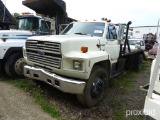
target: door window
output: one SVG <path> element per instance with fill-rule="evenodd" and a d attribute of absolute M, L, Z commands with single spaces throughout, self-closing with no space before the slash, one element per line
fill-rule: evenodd
<path fill-rule="evenodd" d="M 117 39 L 117 34 L 115 26 L 111 25 L 108 27 L 108 30 L 106 38 L 109 39 Z"/>

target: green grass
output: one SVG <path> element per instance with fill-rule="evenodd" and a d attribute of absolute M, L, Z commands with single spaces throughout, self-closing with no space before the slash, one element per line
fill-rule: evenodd
<path fill-rule="evenodd" d="M 36 101 L 43 109 L 45 111 L 51 115 L 53 117 L 61 119 L 60 118 L 60 114 L 57 110 L 55 104 L 55 103 L 50 102 L 49 104 L 46 99 L 48 97 L 44 97 L 44 95 L 42 95 L 47 93 L 43 92 L 40 88 L 35 91 L 37 91 L 35 95 L 34 96 L 34 97 Z"/>
<path fill-rule="evenodd" d="M 112 86 L 114 90 L 114 87 L 118 88 L 120 92 L 120 93 L 124 94 L 128 89 L 133 87 L 133 81 L 129 80 L 135 77 L 137 73 L 136 73 L 132 71 L 123 71 L 122 73 L 112 80 L 111 84 L 111 88 Z"/>
<path fill-rule="evenodd" d="M 33 95 L 33 99 L 34 98 L 36 103 L 37 103 L 41 106 L 44 111 L 51 115 L 51 117 L 59 119 L 61 119 L 61 115 L 59 111 L 58 111 L 54 102 L 52 101 L 47 100 L 48 97 L 46 96 L 49 96 L 47 92 L 48 91 L 43 90 L 29 79 L 26 79 L 28 78 L 14 80 L 9 78 L 5 78 L 7 79 L 5 81 L 9 83 L 14 85 L 15 86 L 24 90 L 27 92 L 29 92 L 32 97 Z"/>
<path fill-rule="evenodd" d="M 3 80 L 9 83 L 30 93 L 30 95 L 34 98 L 36 103 L 37 103 L 41 106 L 43 110 L 52 116 L 53 118 L 62 119 L 62 117 L 60 113 L 57 109 L 55 104 L 54 101 L 51 101 L 47 99 L 49 97 L 49 93 L 33 83 L 30 79 L 26 79 L 28 78 L 14 80 L 9 78 L 5 76 L 4 75 Z M 114 88 L 118 89 L 118 93 L 125 95 L 126 91 L 130 89 L 134 86 L 134 82 L 131 79 L 135 77 L 138 74 L 140 74 L 146 70 L 150 69 L 151 63 L 150 61 L 144 61 L 143 64 L 144 64 L 141 70 L 137 73 L 136 73 L 132 71 L 124 71 L 119 75 L 115 78 L 114 78 L 113 82 L 110 83 L 110 85 L 114 91 Z M 116 116 L 112 119 L 117 120 L 125 120 L 125 109 L 123 105 L 125 102 L 124 100 L 120 99 L 115 96 L 114 95 L 110 101 L 109 100 L 109 105 L 111 106 L 113 111 L 113 115 Z M 134 120 L 141 120 L 143 116 L 139 116 Z"/>
<path fill-rule="evenodd" d="M 125 120 L 125 118 L 126 110 L 124 108 L 120 108 L 120 109 L 114 111 L 115 118 L 113 119 L 118 120 Z"/>
<path fill-rule="evenodd" d="M 113 90 L 114 89 L 116 88 L 117 92 L 122 95 L 125 95 L 126 92 L 133 87 L 134 87 L 134 81 L 131 80 L 136 77 L 137 74 L 141 74 L 142 73 L 146 70 L 149 70 L 151 66 L 151 61 L 144 61 L 143 63 L 143 67 L 141 68 L 139 72 L 128 71 L 124 71 L 114 79 L 113 78 L 113 82 L 111 82 L 111 86 Z M 120 98 L 117 98 L 117 96 L 112 96 L 114 97 L 110 100 L 109 104 L 113 109 L 112 108 L 114 117 L 113 119 L 116 120 L 127 120 L 126 116 L 125 118 L 126 111 L 124 106 L 125 102 L 125 101 Z M 143 119 L 144 116 L 136 116 L 135 120 L 139 120 Z"/>
<path fill-rule="evenodd" d="M 109 105 L 113 108 L 117 108 L 119 105 L 121 108 L 121 103 L 122 101 L 121 100 L 114 97 L 110 100 Z"/>

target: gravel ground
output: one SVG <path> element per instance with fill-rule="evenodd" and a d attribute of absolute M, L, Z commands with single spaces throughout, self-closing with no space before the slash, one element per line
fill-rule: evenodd
<path fill-rule="evenodd" d="M 1 80 L 0 81 L 0 120 L 54 120 L 46 113 L 44 113 L 40 106 L 37 105 L 34 101 L 34 99 L 25 92 L 24 91 L 10 85 Z"/>
<path fill-rule="evenodd" d="M 115 86 L 111 85 L 108 90 L 107 93 L 107 95 L 104 101 L 102 102 L 96 107 L 89 109 L 86 108 L 79 104 L 79 103 L 76 98 L 76 95 L 67 94 L 59 91 L 47 85 L 46 86 L 47 89 L 49 93 L 49 100 L 54 101 L 56 102 L 57 107 L 61 114 L 64 119 L 71 119 L 75 120 L 79 119 L 86 120 L 117 120 L 117 116 L 119 113 L 115 114 L 117 115 L 114 114 L 114 110 L 118 109 L 122 109 L 123 113 L 120 113 L 125 117 L 121 118 L 118 118 L 118 120 L 127 119 L 125 120 L 140 120 L 144 118 L 144 116 L 129 116 L 126 118 L 126 111 L 129 110 L 142 110 L 144 106 L 145 96 L 146 96 L 146 92 L 142 91 L 139 90 L 139 86 L 141 86 L 147 84 L 149 80 L 150 73 L 150 69 L 147 69 L 142 72 L 138 73 L 135 77 L 129 79 L 133 82 L 133 87 L 128 89 L 125 93 L 121 93 L 118 86 Z M 113 97 L 115 101 L 115 105 L 110 103 L 113 102 Z"/>
<path fill-rule="evenodd" d="M 147 69 L 142 72 L 138 73 L 135 77 L 129 79 L 132 81 L 133 85 L 131 88 L 127 89 L 127 91 L 123 93 L 120 92 L 120 90 L 119 86 L 114 86 L 114 84 L 110 85 L 110 86 L 107 91 L 107 95 L 103 102 L 102 102 L 97 106 L 93 108 L 89 109 L 84 107 L 85 106 L 80 105 L 76 98 L 76 95 L 75 95 L 64 93 L 50 86 L 45 84 L 42 89 L 44 89 L 48 91 L 48 101 L 54 101 L 56 105 L 62 116 L 62 119 L 66 120 L 70 119 L 75 120 L 79 119 L 83 120 L 138 120 L 142 120 L 144 116 L 128 116 L 126 119 L 126 113 L 125 115 L 126 110 L 141 110 L 143 109 L 146 93 L 142 91 L 139 90 L 139 86 L 143 85 L 147 83 L 148 83 L 150 74 L 150 69 Z M 20 90 L 0 80 L 0 120 L 33 120 L 51 120 L 52 118 L 47 114 L 43 112 L 39 106 L 35 104 L 33 99 L 29 96 L 27 92 L 23 92 L 23 90 Z M 117 119 L 117 115 L 120 115 L 118 114 L 122 114 L 123 118 L 119 118 Z M 120 113 L 115 114 L 115 110 L 119 110 L 120 108 Z"/>

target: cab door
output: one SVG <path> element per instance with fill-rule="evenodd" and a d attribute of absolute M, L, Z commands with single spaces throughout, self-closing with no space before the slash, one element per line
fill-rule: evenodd
<path fill-rule="evenodd" d="M 118 40 L 117 35 L 116 27 L 113 25 L 109 25 L 107 29 L 106 38 L 105 38 L 107 42 L 106 41 L 105 50 L 110 56 L 112 61 L 113 60 L 117 60 L 119 56 L 120 52 L 120 45 Z"/>

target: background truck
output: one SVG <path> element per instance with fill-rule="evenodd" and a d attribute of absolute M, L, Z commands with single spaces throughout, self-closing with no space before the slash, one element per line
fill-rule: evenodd
<path fill-rule="evenodd" d="M 16 23 L 14 19 L 10 13 L 1 0 L 0 1 L 0 30 L 9 30 L 10 29 L 10 25 L 16 25 Z"/>
<path fill-rule="evenodd" d="M 19 25 L 18 30 L 1 30 L 0 33 L 1 40 L 0 43 L 0 67 L 1 71 L 5 71 L 9 76 L 14 77 L 22 77 L 23 75 L 23 65 L 24 61 L 22 53 L 22 48 L 25 44 L 26 39 L 31 36 L 47 35 L 52 34 L 59 34 L 59 29 L 60 24 L 67 24 L 65 23 L 69 21 L 65 21 L 66 14 L 67 14 L 65 10 L 63 10 L 65 6 L 59 6 L 57 5 L 57 1 L 52 1 L 52 7 L 50 3 L 48 8 L 47 5 L 47 9 L 54 7 L 54 9 L 47 15 L 43 9 L 44 12 L 39 11 L 41 14 L 41 16 L 37 16 L 29 13 L 28 12 L 24 12 L 21 16 L 18 17 L 19 21 Z M 38 5 L 42 2 L 36 0 L 36 4 L 34 3 L 35 1 L 33 0 L 34 1 L 28 0 L 30 1 L 23 1 L 23 3 L 29 5 L 40 8 Z M 2 13 L 5 11 L 2 9 L 0 9 L 0 12 Z M 61 13 L 61 16 L 59 17 L 58 13 Z M 58 3 L 63 2 L 60 0 L 59 1 Z M 44 16 L 48 16 L 49 17 L 43 17 Z M 44 7 L 45 5 L 45 4 L 41 3 L 43 4 Z M 6 7 L 6 11 L 8 11 L 7 9 Z M 49 2 L 48 0 L 47 4 Z M 53 14 L 56 13 L 58 14 Z"/>
<path fill-rule="evenodd" d="M 118 74 L 124 69 L 131 69 L 138 70 L 142 61 L 144 54 L 143 50 L 131 52 L 127 37 L 128 33 L 129 26 L 131 23 L 130 21 L 127 25 L 126 32 L 126 36 L 125 40 L 123 39 L 125 24 L 112 24 L 103 19 L 103 21 L 74 22 L 68 25 L 62 33 L 61 35 L 55 36 L 56 35 L 47 36 L 31 37 L 27 39 L 25 46 L 23 49 L 23 53 L 26 65 L 24 67 L 24 75 L 35 80 L 45 82 L 54 87 L 64 92 L 75 94 L 77 94 L 77 97 L 80 103 L 88 107 L 92 107 L 98 104 L 105 96 L 109 80 Z"/>
<path fill-rule="evenodd" d="M 156 41 L 156 35 L 152 34 L 154 33 L 149 33 L 147 34 L 143 34 L 143 38 L 145 42 L 145 46 L 146 50 L 148 50 L 152 49 L 153 46 Z"/>
<path fill-rule="evenodd" d="M 25 44 L 26 39 L 31 36 L 43 35 L 52 34 L 52 33 L 55 29 L 55 20 L 53 19 L 45 19 L 40 16 L 35 16 L 31 14 L 26 14 L 25 12 L 25 14 L 18 17 L 19 19 L 19 25 L 18 30 L 1 30 L 0 33 L 1 40 L 0 43 L 0 57 L 1 69 L 5 70 L 5 71 L 9 76 L 14 77 L 20 77 L 24 74 L 23 73 L 22 65 L 24 61 L 22 53 L 22 48 Z"/>
<path fill-rule="evenodd" d="M 63 27 L 59 27 L 62 25 L 60 24 L 68 24 L 74 21 L 78 21 L 69 17 L 68 16 L 67 12 L 66 11 L 66 3 L 62 0 L 25 0 L 21 2 L 24 3 L 22 4 L 29 8 L 33 10 L 37 13 L 45 15 L 50 17 L 51 18 L 55 17 L 55 22 L 56 34 L 58 34 L 62 31 L 59 29 Z"/>

